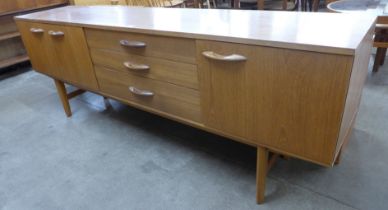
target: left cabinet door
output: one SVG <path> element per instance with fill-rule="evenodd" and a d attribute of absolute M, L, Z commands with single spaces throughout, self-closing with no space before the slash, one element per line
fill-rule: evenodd
<path fill-rule="evenodd" d="M 62 78 L 61 68 L 55 66 L 56 63 L 58 63 L 57 58 L 53 55 L 49 46 L 50 45 L 49 41 L 48 32 L 47 34 L 48 29 L 47 25 L 25 22 L 17 21 L 18 28 L 22 36 L 23 42 L 30 58 L 30 60 L 34 69 L 39 72 L 55 78 Z"/>
<path fill-rule="evenodd" d="M 84 34 L 83 29 L 79 27 L 54 25 L 28 22 L 21 21 L 17 21 L 18 26 L 21 33 L 23 41 L 25 45 L 34 69 L 40 72 L 56 78 L 83 88 L 91 90 L 97 90 L 98 86 L 88 48 Z"/>

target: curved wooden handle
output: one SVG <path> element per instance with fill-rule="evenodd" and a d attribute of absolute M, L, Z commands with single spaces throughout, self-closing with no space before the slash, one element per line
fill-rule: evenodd
<path fill-rule="evenodd" d="M 146 47 L 146 43 L 139 41 L 134 41 L 124 40 L 120 40 L 120 44 L 123 46 L 128 47 L 138 48 L 142 48 Z"/>
<path fill-rule="evenodd" d="M 127 61 L 122 64 L 127 68 L 131 70 L 141 71 L 145 71 L 150 69 L 151 68 L 147 65 L 143 64 L 137 64 Z"/>
<path fill-rule="evenodd" d="M 201 54 L 210 59 L 222 61 L 238 62 L 239 61 L 245 61 L 248 59 L 245 56 L 239 55 L 238 54 L 224 55 L 219 54 L 212 51 L 205 51 Z"/>
<path fill-rule="evenodd" d="M 49 35 L 54 36 L 64 36 L 64 32 L 60 31 L 54 31 L 50 30 L 48 33 Z"/>
<path fill-rule="evenodd" d="M 146 90 L 142 90 L 132 86 L 130 86 L 129 89 L 129 91 L 136 95 L 143 96 L 153 96 L 154 94 L 153 92 Z"/>
<path fill-rule="evenodd" d="M 42 33 L 45 31 L 43 29 L 39 28 L 30 28 L 30 32 L 35 33 Z"/>

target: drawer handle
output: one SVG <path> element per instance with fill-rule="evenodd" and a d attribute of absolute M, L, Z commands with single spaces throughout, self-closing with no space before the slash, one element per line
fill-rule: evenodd
<path fill-rule="evenodd" d="M 131 70 L 141 71 L 145 71 L 150 69 L 151 68 L 147 65 L 143 64 L 137 64 L 127 61 L 128 62 L 124 62 L 123 65 L 127 68 Z"/>
<path fill-rule="evenodd" d="M 45 31 L 43 29 L 39 28 L 32 28 L 29 30 L 33 33 L 42 33 Z"/>
<path fill-rule="evenodd" d="M 240 61 L 245 61 L 248 59 L 244 56 L 240 55 L 237 54 L 225 55 L 218 54 L 214 52 L 210 51 L 205 51 L 201 53 L 206 57 L 214 60 L 227 61 L 237 62 Z"/>
<path fill-rule="evenodd" d="M 132 41 L 124 40 L 120 40 L 120 44 L 123 46 L 128 47 L 138 48 L 142 48 L 146 47 L 146 43 L 138 41 Z"/>
<path fill-rule="evenodd" d="M 136 95 L 143 96 L 153 96 L 154 94 L 153 92 L 145 90 L 141 90 L 132 86 L 130 86 L 129 89 L 129 91 Z"/>
<path fill-rule="evenodd" d="M 64 32 L 60 31 L 52 31 L 52 30 L 48 32 L 49 35 L 54 36 L 64 36 Z"/>

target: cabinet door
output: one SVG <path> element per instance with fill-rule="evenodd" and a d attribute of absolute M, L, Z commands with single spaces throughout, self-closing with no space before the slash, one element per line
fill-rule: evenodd
<path fill-rule="evenodd" d="M 235 136 L 241 137 L 254 144 L 265 146 L 273 150 L 277 151 L 325 165 L 330 165 L 333 161 L 339 133 L 351 71 L 353 57 L 267 47 L 252 46 L 206 41 L 198 41 L 197 45 L 199 66 L 198 67 L 201 97 L 201 106 L 205 125 Z M 205 51 L 210 51 L 225 55 L 238 54 L 246 57 L 246 61 L 234 61 L 221 56 L 215 56 L 215 59 L 208 59 L 201 54 Z"/>
<path fill-rule="evenodd" d="M 48 31 L 49 29 L 47 25 L 34 23 L 17 21 L 18 28 L 22 36 L 23 41 L 33 67 L 37 71 L 50 76 L 57 78 L 62 78 L 61 68 L 55 66 L 58 62 L 56 57 L 52 54 L 50 47 Z"/>
<path fill-rule="evenodd" d="M 197 55 L 201 97 L 202 117 L 206 126 L 219 130 L 230 135 L 236 136 L 241 138 L 246 136 L 245 128 L 246 126 L 246 112 L 245 108 L 246 88 L 245 86 L 247 69 L 253 68 L 256 62 L 253 58 L 254 54 L 254 48 L 244 45 L 232 44 L 219 42 L 205 41 L 197 41 Z M 231 59 L 225 58 L 223 61 L 221 56 L 234 55 L 244 56 L 247 60 Z M 214 53 L 214 58 L 203 56 L 204 52 Z"/>
<path fill-rule="evenodd" d="M 54 61 L 58 62 L 51 67 L 54 68 L 59 68 L 62 73 L 63 80 L 73 83 L 81 87 L 94 90 L 98 89 L 97 82 L 88 48 L 84 34 L 83 29 L 78 27 L 66 26 L 48 25 L 48 39 L 45 40 L 49 45 L 50 50 L 52 54 L 51 57 L 55 57 Z"/>
<path fill-rule="evenodd" d="M 69 26 L 62 26 L 47 24 L 33 23 L 21 21 L 18 21 L 18 26 L 20 31 L 34 69 L 40 72 L 76 85 L 86 89 L 97 90 L 98 88 L 93 67 L 82 28 Z"/>

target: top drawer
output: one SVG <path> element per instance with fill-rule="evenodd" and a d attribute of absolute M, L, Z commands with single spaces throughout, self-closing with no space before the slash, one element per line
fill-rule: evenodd
<path fill-rule="evenodd" d="M 96 48 L 114 50 L 134 54 L 152 57 L 156 57 L 175 61 L 196 64 L 196 54 L 195 41 L 190 39 L 155 36 L 125 32 L 120 32 L 106 31 L 95 29 L 85 29 L 87 40 L 90 48 Z"/>

